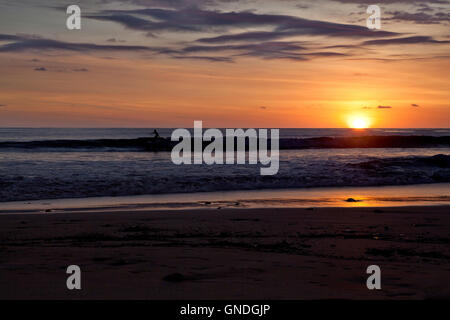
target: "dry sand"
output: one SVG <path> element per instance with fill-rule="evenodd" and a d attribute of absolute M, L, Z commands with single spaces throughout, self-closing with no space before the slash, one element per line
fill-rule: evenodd
<path fill-rule="evenodd" d="M 259 209 L 218 209 L 140 212 L 58 213 L 11 215 L 0 215 L 0 299 L 328 299 L 332 298 L 355 299 L 419 299 L 450 298 L 450 206 L 434 207 L 361 208 Z M 66 287 L 66 267 L 73 264 L 80 265 L 82 272 L 82 291 L 69 291 Z M 366 267 L 373 264 L 380 265 L 382 273 L 382 290 L 367 290 L 366 285 Z"/>

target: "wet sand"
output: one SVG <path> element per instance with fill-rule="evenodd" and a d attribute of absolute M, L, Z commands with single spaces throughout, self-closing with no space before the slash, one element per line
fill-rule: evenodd
<path fill-rule="evenodd" d="M 203 209 L 160 211 L 71 212 L 38 214 L 0 215 L 0 299 L 337 299 L 431 299 L 450 298 L 450 206 L 424 207 L 362 208 Z M 66 267 L 74 264 L 80 266 L 82 271 L 82 291 L 69 291 L 66 287 Z M 382 290 L 368 290 L 366 286 L 366 268 L 370 265 L 379 265 L 382 273 Z"/>

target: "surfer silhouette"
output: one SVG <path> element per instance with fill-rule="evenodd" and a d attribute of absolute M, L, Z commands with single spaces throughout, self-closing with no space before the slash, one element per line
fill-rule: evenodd
<path fill-rule="evenodd" d="M 158 139 L 160 137 L 159 134 L 155 128 L 153 132 L 154 136 L 154 139 Z"/>

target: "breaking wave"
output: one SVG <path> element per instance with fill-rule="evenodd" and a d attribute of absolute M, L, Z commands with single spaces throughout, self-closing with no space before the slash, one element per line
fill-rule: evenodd
<path fill-rule="evenodd" d="M 39 160 L 21 165 L 16 165 L 14 172 L 0 169 L 0 201 L 88 197 L 101 196 L 117 196 L 174 193 L 210 192 L 214 191 L 274 189 L 317 187 L 399 185 L 450 182 L 450 155 L 440 154 L 432 156 L 414 156 L 368 159 L 356 161 L 347 157 L 340 161 L 337 156 L 330 160 L 327 156 L 319 157 L 316 151 L 308 158 L 303 152 L 299 155 L 299 151 L 287 151 L 287 155 L 281 155 L 280 170 L 276 176 L 259 176 L 259 166 L 229 166 L 223 165 L 209 166 L 203 165 L 175 166 L 162 155 L 143 166 L 143 158 L 108 161 L 87 155 L 88 160 L 75 160 L 65 159 L 57 161 Z"/>
<path fill-rule="evenodd" d="M 450 147 L 450 136 L 394 136 L 369 136 L 347 137 L 329 137 L 307 138 L 280 138 L 279 145 L 281 150 L 320 149 L 359 148 L 412 148 L 441 147 Z M 145 138 L 125 139 L 102 139 L 80 140 L 49 140 L 27 141 L 8 141 L 0 142 L 0 151 L 17 150 L 61 151 L 113 151 L 170 151 L 177 142 L 173 142 L 168 138 L 156 138 Z M 205 147 L 210 142 L 204 142 Z"/>

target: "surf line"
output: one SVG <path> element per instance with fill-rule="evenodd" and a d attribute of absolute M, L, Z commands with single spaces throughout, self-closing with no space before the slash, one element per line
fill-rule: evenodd
<path fill-rule="evenodd" d="M 172 132 L 171 141 L 180 142 L 173 147 L 171 154 L 172 162 L 177 165 L 188 165 L 195 164 L 218 165 L 225 164 L 229 165 L 238 164 L 248 164 L 253 165 L 261 164 L 260 175 L 277 175 L 279 168 L 279 129 L 240 129 L 225 129 L 225 137 L 220 129 L 209 128 L 203 132 L 203 121 L 194 121 L 193 138 L 189 129 L 177 129 Z M 267 147 L 270 140 L 270 153 Z M 203 142 L 210 142 L 208 145 L 204 146 Z M 270 130 L 270 139 L 268 137 L 268 130 Z M 225 151 L 224 148 L 224 139 L 225 141 Z"/>

